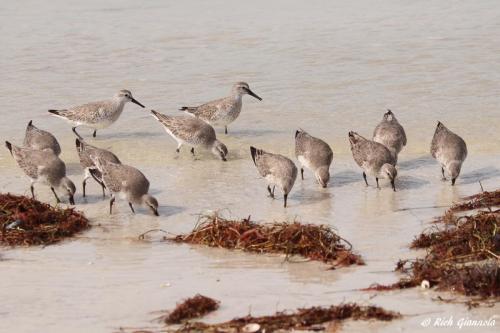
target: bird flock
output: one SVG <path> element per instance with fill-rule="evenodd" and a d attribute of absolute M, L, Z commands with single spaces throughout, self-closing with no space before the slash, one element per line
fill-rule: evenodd
<path fill-rule="evenodd" d="M 82 126 L 93 129 L 93 138 L 98 130 L 106 128 L 118 120 L 127 102 L 132 102 L 143 108 L 143 104 L 137 101 L 129 90 L 120 90 L 112 99 L 90 103 L 66 109 L 49 109 L 49 113 L 70 123 L 74 132 L 76 148 L 84 174 L 82 185 L 82 196 L 86 197 L 86 181 L 92 178 L 101 185 L 104 198 L 106 189 L 110 192 L 109 211 L 111 215 L 116 196 L 128 202 L 131 211 L 135 213 L 134 205 L 141 205 L 150 209 L 158 217 L 158 201 L 148 193 L 150 184 L 145 175 L 135 167 L 122 164 L 119 158 L 110 151 L 88 144 L 77 131 L 77 127 Z M 242 109 L 242 97 L 247 94 L 261 101 L 261 97 L 254 93 L 246 82 L 237 82 L 232 87 L 230 96 L 205 103 L 195 107 L 180 107 L 186 115 L 170 116 L 151 110 L 151 114 L 177 143 L 176 153 L 184 145 L 190 147 L 194 156 L 195 149 L 206 149 L 223 161 L 227 161 L 228 149 L 225 144 L 218 140 L 214 127 L 224 127 L 224 133 L 228 134 L 228 125 L 237 119 Z M 65 163 L 59 158 L 61 148 L 56 138 L 50 132 L 37 128 L 31 120 L 27 125 L 23 146 L 16 146 L 6 140 L 5 145 L 23 172 L 29 177 L 31 194 L 35 198 L 34 185 L 40 183 L 50 187 L 58 203 L 60 193 L 67 195 L 70 204 L 74 204 L 75 184 L 67 177 Z M 366 138 L 351 130 L 348 134 L 353 159 L 362 170 L 363 179 L 368 187 L 367 175 L 374 177 L 380 190 L 379 179 L 388 179 L 396 192 L 396 185 L 398 155 L 407 143 L 405 131 L 392 111 L 388 110 L 374 130 L 372 139 Z M 298 170 L 294 162 L 288 157 L 251 146 L 250 155 L 258 172 L 267 182 L 267 190 L 271 198 L 275 198 L 276 186 L 282 192 L 286 208 L 288 195 L 292 189 L 297 178 Z M 301 178 L 304 179 L 304 169 L 310 170 L 321 187 L 326 188 L 330 180 L 330 169 L 333 159 L 333 151 L 326 142 L 301 129 L 295 131 L 295 156 L 300 165 Z M 453 186 L 460 173 L 462 164 L 467 156 L 467 148 L 463 139 L 438 122 L 430 147 L 431 155 L 440 163 L 443 180 L 449 175 Z"/>

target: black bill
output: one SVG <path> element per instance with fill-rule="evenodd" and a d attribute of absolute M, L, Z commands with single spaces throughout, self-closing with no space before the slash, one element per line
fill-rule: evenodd
<path fill-rule="evenodd" d="M 243 88 L 248 94 L 252 96 L 261 101 L 262 101 L 262 98 L 260 97 L 249 89 L 250 88 Z"/>
<path fill-rule="evenodd" d="M 135 99 L 131 97 L 131 102 L 132 102 L 142 107 L 143 108 L 145 108 L 145 106 L 143 105 Z"/>

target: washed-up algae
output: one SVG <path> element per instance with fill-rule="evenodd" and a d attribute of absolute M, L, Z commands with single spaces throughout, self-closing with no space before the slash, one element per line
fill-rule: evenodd
<path fill-rule="evenodd" d="M 357 320 L 372 320 L 389 321 L 402 317 L 399 313 L 386 310 L 380 307 L 374 306 L 363 306 L 353 303 L 338 305 L 339 306 L 302 308 L 290 313 L 280 312 L 270 316 L 262 316 L 258 317 L 248 316 L 234 319 L 227 322 L 215 324 L 209 324 L 198 322 L 186 324 L 171 332 L 185 333 L 204 332 L 208 333 L 227 332 L 269 332 L 299 330 L 306 330 L 323 331 L 328 327 L 325 325 L 333 322 L 340 322 L 348 319 Z"/>
<path fill-rule="evenodd" d="M 255 317 L 250 315 L 244 317 L 236 318 L 226 322 L 211 324 L 200 322 L 185 322 L 184 324 L 175 326 L 171 325 L 162 328 L 154 329 L 143 329 L 143 330 L 120 328 L 119 332 L 148 333 L 170 332 L 183 333 L 193 333 L 197 332 L 212 333 L 264 332 L 269 333 L 276 332 L 303 331 L 324 331 L 341 323 L 346 320 L 368 320 L 389 321 L 403 317 L 400 313 L 388 310 L 377 306 L 367 305 L 359 305 L 355 303 L 344 304 L 326 307 L 315 306 L 315 307 L 297 309 L 296 311 L 277 312 L 273 315 Z"/>
<path fill-rule="evenodd" d="M 166 315 L 161 317 L 161 320 L 168 324 L 178 324 L 185 320 L 187 320 L 203 316 L 218 309 L 219 305 L 219 302 L 211 298 L 198 294 L 193 297 L 187 299 L 177 305 L 174 310 L 173 310 Z"/>
<path fill-rule="evenodd" d="M 297 222 L 283 222 L 259 224 L 251 221 L 250 217 L 240 220 L 229 220 L 215 214 L 202 217 L 191 233 L 184 235 L 179 235 L 169 239 L 176 242 L 206 245 L 206 246 L 240 250 L 257 253 L 277 253 L 289 256 L 299 255 L 306 258 L 323 262 L 335 266 L 363 265 L 364 263 L 360 255 L 353 253 L 351 244 L 339 236 L 329 227 L 324 225 L 304 224 Z"/>
<path fill-rule="evenodd" d="M 450 210 L 455 212 L 483 208 L 489 208 L 497 206 L 500 206 L 500 190 L 490 192 L 486 191 L 464 198 L 465 201 L 456 204 L 452 206 Z"/>
<path fill-rule="evenodd" d="M 423 281 L 430 287 L 435 287 L 439 290 L 453 291 L 469 296 L 478 296 L 482 298 L 500 297 L 500 210 L 494 208 L 500 201 L 500 191 L 485 192 L 469 197 L 468 201 L 454 205 L 441 217 L 437 221 L 430 231 L 424 232 L 414 239 L 411 248 L 428 250 L 426 256 L 422 259 L 400 261 L 395 269 L 406 275 L 402 280 L 390 285 L 383 285 L 375 284 L 364 290 L 387 290 L 408 288 L 421 285 Z M 460 215 L 456 213 L 479 208 L 487 209 Z"/>
<path fill-rule="evenodd" d="M 30 198 L 23 196 L 17 196 L 10 194 L 0 194 L 0 244 L 4 245 L 15 246 L 46 245 L 55 243 L 72 236 L 79 232 L 89 228 L 88 220 L 80 213 L 71 208 L 67 209 L 57 208 Z"/>

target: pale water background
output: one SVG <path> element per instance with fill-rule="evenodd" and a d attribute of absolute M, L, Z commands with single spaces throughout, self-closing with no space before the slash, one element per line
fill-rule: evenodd
<path fill-rule="evenodd" d="M 376 331 L 430 331 L 419 324 L 427 317 L 486 319 L 499 312 L 499 307 L 468 310 L 464 306 L 431 301 L 438 295 L 452 295 L 416 289 L 377 294 L 355 291 L 374 282 L 391 283 L 399 277 L 392 271 L 397 260 L 418 255 L 406 246 L 432 219 L 458 198 L 479 192 L 479 179 L 487 190 L 497 188 L 500 180 L 500 4 L 496 1 L 151 1 L 85 1 L 0 1 L 0 71 L 1 139 L 21 144 L 26 124 L 31 118 L 37 126 L 52 131 L 61 142 L 69 173 L 81 192 L 82 177 L 69 124 L 47 115 L 48 108 L 62 108 L 112 96 L 118 89 L 129 88 L 140 102 L 163 113 L 176 114 L 179 105 L 193 105 L 226 95 L 234 81 L 246 80 L 263 101 L 246 96 L 241 117 L 229 127 L 230 135 L 218 134 L 231 151 L 226 164 L 201 151 L 194 162 L 186 148 L 177 158 L 174 143 L 147 111 L 129 103 L 120 119 L 88 142 L 113 150 L 123 162 L 140 168 L 152 182 L 152 192 L 161 202 L 159 219 L 142 209 L 132 216 L 125 202 L 119 202 L 113 216 L 108 216 L 108 200 L 101 201 L 99 187 L 90 180 L 88 200 L 76 194 L 77 207 L 91 219 L 94 228 L 77 239 L 44 248 L 0 249 L 0 332 L 112 332 L 123 326 L 152 326 L 153 311 L 171 308 L 180 300 L 200 292 L 222 301 L 221 309 L 205 319 L 218 322 L 249 313 L 258 315 L 305 306 L 336 304 L 349 301 L 379 305 L 404 313 L 406 318 L 388 323 L 347 323 L 345 331 L 369 328 Z M 332 271 L 320 263 L 285 263 L 282 257 L 250 255 L 235 252 L 136 240 L 140 233 L 156 227 L 175 233 L 188 232 L 194 225 L 200 212 L 226 208 L 227 215 L 266 221 L 289 219 L 332 225 L 365 259 L 368 265 Z M 329 188 L 321 190 L 307 170 L 305 182 L 298 180 L 289 199 L 290 208 L 282 209 L 282 198 L 273 201 L 266 197 L 265 183 L 258 175 L 249 156 L 249 144 L 293 157 L 294 132 L 299 126 L 326 140 L 334 148 L 333 181 Z M 350 154 L 346 133 L 351 129 L 369 137 L 387 108 L 391 108 L 407 130 L 408 144 L 400 155 L 398 192 L 393 193 L 384 180 L 382 191 L 366 186 Z M 440 181 L 440 167 L 428 156 L 429 145 L 437 119 L 464 138 L 470 152 L 455 187 Z M 1 191 L 28 195 L 30 185 L 5 149 L 0 149 Z M 54 202 L 49 189 L 40 187 L 36 193 L 43 201 Z"/>

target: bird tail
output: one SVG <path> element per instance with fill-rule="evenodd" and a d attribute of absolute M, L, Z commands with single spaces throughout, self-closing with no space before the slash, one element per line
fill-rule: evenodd
<path fill-rule="evenodd" d="M 27 128 L 34 127 L 33 122 L 34 121 L 30 120 L 27 126 Z"/>
<path fill-rule="evenodd" d="M 355 144 L 357 143 L 359 139 L 359 135 L 355 132 L 354 131 L 350 131 L 348 134 L 349 140 L 351 144 Z"/>
<path fill-rule="evenodd" d="M 159 117 L 160 113 L 154 110 L 151 110 L 151 112 L 154 118 L 155 117 L 158 121 L 159 119 Z"/>
<path fill-rule="evenodd" d="M 387 120 L 389 120 L 389 116 L 391 118 L 390 120 L 396 119 L 395 118 L 393 112 L 389 109 L 387 109 L 387 111 L 384 115 L 384 119 Z"/>
<path fill-rule="evenodd" d="M 12 144 L 10 142 L 6 141 L 5 140 L 5 145 L 10 152 L 13 157 L 12 147 Z"/>
<path fill-rule="evenodd" d="M 436 127 L 436 131 L 439 131 L 446 128 L 439 120 Z"/>
<path fill-rule="evenodd" d="M 196 107 L 190 107 L 184 106 L 180 108 L 179 111 L 181 111 L 191 113 L 197 109 Z"/>
<path fill-rule="evenodd" d="M 298 135 L 302 133 L 306 133 L 305 132 L 303 129 L 299 128 L 300 129 L 296 130 L 295 134 L 295 138 L 297 138 Z"/>
<path fill-rule="evenodd" d="M 56 116 L 61 116 L 59 117 L 63 116 L 62 113 L 63 112 L 68 110 L 61 110 L 49 109 L 48 112 Z"/>
<path fill-rule="evenodd" d="M 103 186 L 104 186 L 102 179 L 102 175 L 101 171 L 100 171 L 96 168 L 90 168 L 89 171 L 94 180 Z"/>
<path fill-rule="evenodd" d="M 85 150 L 85 142 L 80 138 L 76 138 L 75 141 L 76 148 L 78 152 L 83 152 L 81 151 Z"/>
<path fill-rule="evenodd" d="M 164 125 L 168 124 L 171 119 L 171 116 L 168 116 L 164 114 L 158 112 L 154 110 L 151 110 L 151 112 L 152 116 L 156 119 L 162 124 Z"/>
<path fill-rule="evenodd" d="M 256 160 L 258 156 L 262 155 L 264 151 L 260 149 L 254 148 L 256 147 L 251 146 L 250 149 L 251 155 L 255 165 L 256 165 Z"/>

